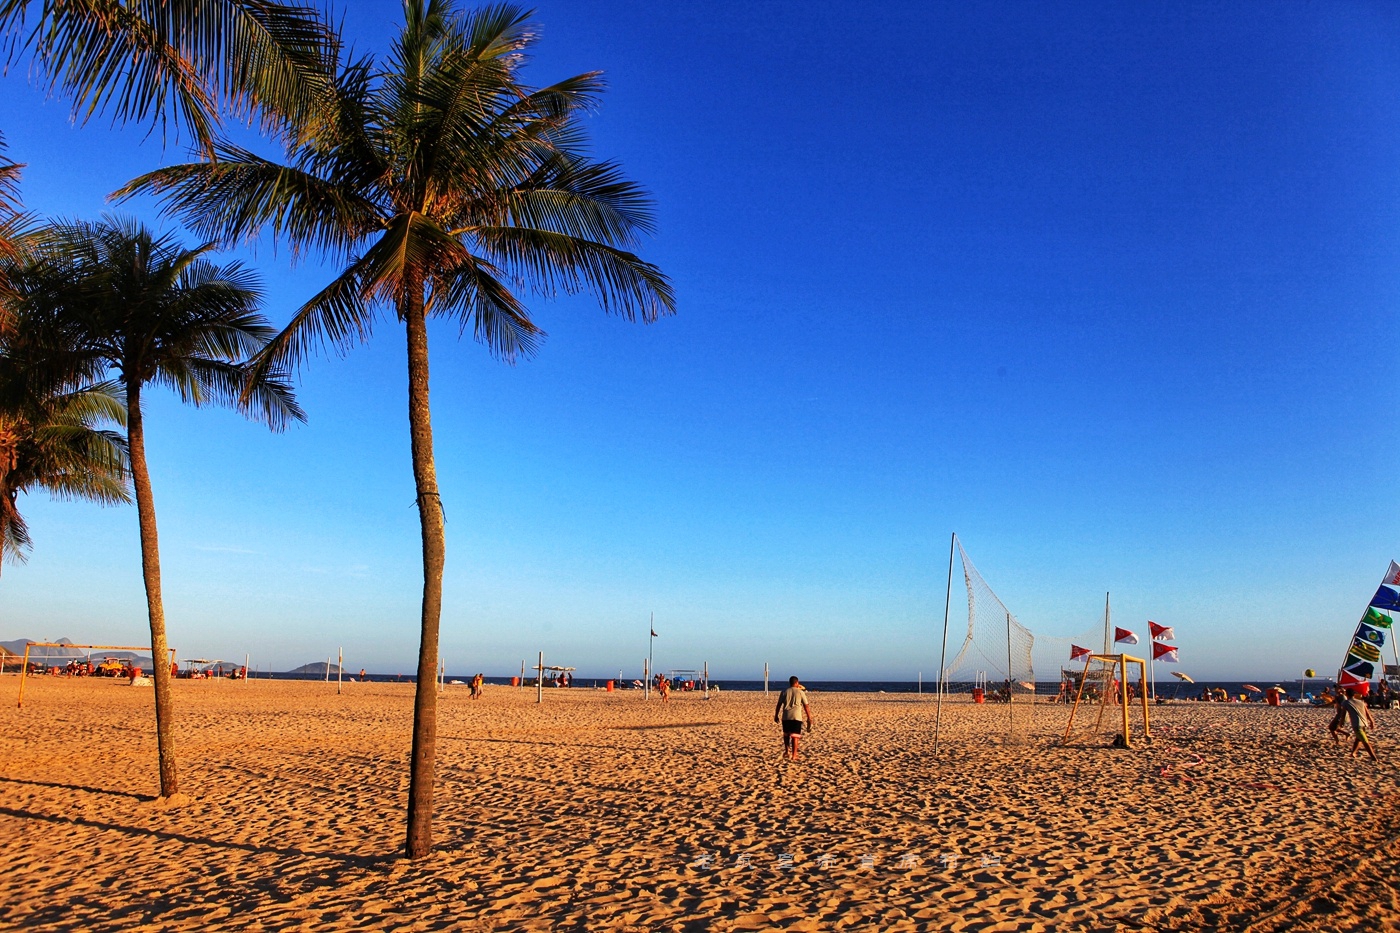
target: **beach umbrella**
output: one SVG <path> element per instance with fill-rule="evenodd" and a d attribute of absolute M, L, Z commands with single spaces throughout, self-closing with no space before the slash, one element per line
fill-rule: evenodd
<path fill-rule="evenodd" d="M 1243 684 L 1243 689 L 1252 692 L 1263 692 L 1260 688 L 1254 685 L 1250 684 Z"/>
<path fill-rule="evenodd" d="M 1173 676 L 1186 683 L 1194 683 L 1193 678 L 1187 674 L 1179 671 L 1171 671 Z"/>

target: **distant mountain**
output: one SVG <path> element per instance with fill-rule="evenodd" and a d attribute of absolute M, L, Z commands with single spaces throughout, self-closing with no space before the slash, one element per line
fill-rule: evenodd
<path fill-rule="evenodd" d="M 340 666 L 333 663 L 329 664 L 326 662 L 314 662 L 297 668 L 286 673 L 297 675 L 311 675 L 326 676 L 327 674 L 334 675 L 343 670 Z"/>
<path fill-rule="evenodd" d="M 23 655 L 27 645 L 35 643 L 38 640 L 27 638 L 16 639 L 16 640 L 0 642 L 0 648 L 11 654 Z M 60 644 L 73 644 L 72 640 L 67 638 L 59 638 L 54 641 Z"/>

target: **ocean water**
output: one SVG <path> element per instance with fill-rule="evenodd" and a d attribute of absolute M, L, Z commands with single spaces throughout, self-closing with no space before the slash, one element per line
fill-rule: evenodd
<path fill-rule="evenodd" d="M 1303 685 L 1298 679 L 1287 681 L 1258 680 L 1200 681 L 1188 684 L 1170 677 L 1156 682 L 1156 697 L 1170 699 L 1199 699 L 1205 689 L 1223 688 L 1230 697 L 1247 696 L 1256 701 L 1263 695 L 1246 689 L 1246 684 L 1266 689 L 1276 685 L 1282 687 L 1290 697 L 1297 698 L 1304 693 Z M 809 680 L 802 685 L 814 693 L 831 692 L 916 695 L 936 695 L 935 683 L 913 681 Z M 762 680 L 732 680 L 716 677 L 710 680 L 723 691 L 763 692 L 764 684 Z M 250 676 L 260 679 L 323 681 L 325 674 L 316 674 L 253 672 Z M 398 682 L 413 683 L 416 677 L 400 674 L 369 674 L 366 679 L 371 682 L 386 683 Z M 607 682 L 605 678 L 576 677 L 573 689 L 603 688 Z M 1053 698 L 1059 691 L 1059 681 L 1037 683 L 1036 696 Z M 1326 679 L 1310 679 L 1306 685 L 1306 693 L 1312 696 L 1331 683 Z M 449 685 L 466 685 L 475 673 L 459 674 L 447 673 L 446 678 Z M 969 693 L 974 685 L 970 683 L 952 683 L 949 688 L 951 693 Z M 510 677 L 486 677 L 484 683 L 495 686 L 510 686 Z M 769 680 L 769 692 L 777 692 L 786 686 L 786 678 Z M 626 690 L 641 690 L 629 680 L 617 688 Z M 345 679 L 349 680 L 359 673 L 346 670 Z M 532 682 L 522 689 L 535 689 Z M 1025 693 L 1018 688 L 1018 698 Z"/>

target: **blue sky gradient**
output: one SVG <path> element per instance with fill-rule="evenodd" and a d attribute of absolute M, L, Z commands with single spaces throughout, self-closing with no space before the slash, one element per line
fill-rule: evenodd
<path fill-rule="evenodd" d="M 433 331 L 433 405 L 449 550 L 442 642 L 450 671 L 509 674 L 538 650 L 589 675 L 640 671 L 649 612 L 656 612 L 658 668 L 710 665 L 718 679 L 756 679 L 764 663 L 811 678 L 909 679 L 936 671 L 949 535 L 956 530 L 990 585 L 1032 631 L 1068 636 L 1094 627 L 1111 590 L 1115 620 L 1144 634 L 1147 617 L 1176 628 L 1184 670 L 1199 678 L 1294 678 L 1305 666 L 1332 671 L 1396 546 L 1394 452 L 1400 241 L 1400 11 L 1387 4 L 1202 4 L 1140 9 L 1125 5 L 720 3 L 693 6 L 599 1 L 538 5 L 543 37 L 528 73 L 537 84 L 601 68 L 611 88 L 589 122 L 596 154 L 618 160 L 657 197 L 659 231 L 641 250 L 675 279 L 680 314 L 648 327 L 605 317 L 588 298 L 532 302 L 549 337 L 537 359 L 506 367 L 446 326 Z M 147 420 L 171 642 L 184 655 L 243 657 L 283 670 L 345 649 L 347 665 L 390 674 L 414 668 L 421 572 L 408 451 L 402 329 L 385 322 L 368 345 L 302 369 L 299 394 L 311 422 L 277 437 L 227 411 L 189 409 L 153 392 Z M 35 498 L 23 502 L 37 546 L 28 565 L 6 567 L 0 587 L 0 636 L 147 641 L 134 512 Z M 46 100 L 21 71 L 2 78 L 0 129 L 25 170 L 24 200 L 40 214 L 94 217 L 113 188 L 184 151 L 137 127 L 70 126 L 66 101 Z M 268 315 L 279 325 L 331 272 L 313 261 L 294 268 L 266 242 L 246 256 L 265 277 Z M 358 0 L 343 13 L 357 49 L 383 53 L 400 14 L 396 3 Z M 150 202 L 120 208 L 163 226 Z"/>

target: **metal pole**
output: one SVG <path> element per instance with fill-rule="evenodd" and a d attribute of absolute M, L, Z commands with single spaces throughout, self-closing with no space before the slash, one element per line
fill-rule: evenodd
<path fill-rule="evenodd" d="M 543 653 L 541 650 L 538 657 L 537 678 L 537 703 L 542 703 L 543 691 Z"/>
<path fill-rule="evenodd" d="M 1109 599 L 1110 594 L 1106 592 L 1105 605 L 1105 618 L 1104 641 L 1103 654 L 1108 655 L 1111 643 L 1110 638 L 1110 616 L 1111 618 Z"/>
<path fill-rule="evenodd" d="M 702 663 L 702 684 L 705 694 L 705 698 L 707 701 L 710 697 L 708 690 L 708 662 L 706 661 Z"/>
<path fill-rule="evenodd" d="M 1129 727 L 1129 714 L 1128 705 L 1126 656 L 1120 655 L 1119 661 L 1120 671 L 1119 697 L 1122 708 L 1122 722 L 1124 747 L 1131 748 L 1131 741 Z"/>
<path fill-rule="evenodd" d="M 20 682 L 17 706 L 22 708 L 24 688 L 26 680 L 28 668 L 28 663 L 30 652 L 30 645 L 26 643 L 20 676 Z"/>
<path fill-rule="evenodd" d="M 769 693 L 769 667 L 768 662 L 765 661 L 764 668 L 764 693 L 766 697 Z"/>
<path fill-rule="evenodd" d="M 1012 648 L 1011 641 L 1012 631 L 1011 627 L 1012 623 L 1011 615 L 1008 610 L 1006 614 L 1008 645 L 1008 661 L 1007 700 L 1010 732 L 1014 741 L 1014 704 L 1013 699 L 1014 695 L 1015 675 L 1012 665 Z"/>
<path fill-rule="evenodd" d="M 647 692 L 644 698 L 649 698 L 649 687 L 651 671 L 653 667 L 654 645 L 654 640 L 655 636 L 654 629 L 654 612 L 650 613 L 649 630 L 649 650 L 647 668 Z"/>
<path fill-rule="evenodd" d="M 945 612 L 939 674 L 936 710 L 934 756 L 938 754 L 941 720 L 941 709 L 942 701 L 945 690 L 945 676 L 946 648 L 951 592 L 951 585 L 955 546 L 957 541 L 955 531 L 950 539 L 950 551 L 947 581 L 947 589 L 945 595 Z"/>
<path fill-rule="evenodd" d="M 329 681 L 329 675 L 332 661 L 329 656 L 328 659 L 325 671 L 325 682 L 328 683 Z"/>
<path fill-rule="evenodd" d="M 518 688 L 523 690 L 525 683 L 526 660 L 522 659 Z"/>
<path fill-rule="evenodd" d="M 243 676 L 244 682 L 246 685 L 248 678 L 250 656 L 245 653 L 245 664 L 243 670 Z"/>
<path fill-rule="evenodd" d="M 648 659 L 644 658 L 643 663 L 644 700 L 649 699 L 650 679 L 649 663 Z"/>
<path fill-rule="evenodd" d="M 338 648 L 337 661 L 337 695 L 341 695 L 342 691 L 343 677 L 343 646 Z"/>

